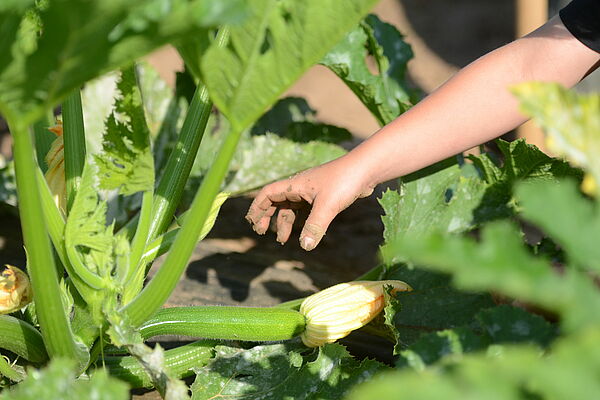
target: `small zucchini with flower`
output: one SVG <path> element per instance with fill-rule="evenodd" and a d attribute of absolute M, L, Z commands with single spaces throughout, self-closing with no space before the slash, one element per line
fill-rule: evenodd
<path fill-rule="evenodd" d="M 160 310 L 140 327 L 141 334 L 146 339 L 154 336 L 167 334 L 216 339 L 251 341 L 275 341 L 291 339 L 300 335 L 304 344 L 309 347 L 316 347 L 333 342 L 346 336 L 352 331 L 360 328 L 368 323 L 380 313 L 385 305 L 384 292 L 386 286 L 390 286 L 393 292 L 411 290 L 410 286 L 401 281 L 388 280 L 386 281 L 357 281 L 339 284 L 312 295 L 304 300 L 299 311 L 281 308 L 267 307 L 236 307 L 214 306 L 175 307 Z"/>

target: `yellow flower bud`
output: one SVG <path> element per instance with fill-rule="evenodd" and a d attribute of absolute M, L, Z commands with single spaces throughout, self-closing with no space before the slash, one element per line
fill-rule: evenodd
<path fill-rule="evenodd" d="M 306 317 L 306 328 L 301 337 L 305 345 L 309 347 L 316 347 L 333 342 L 348 335 L 352 331 L 362 327 L 368 323 L 384 309 L 384 287 L 389 286 L 393 287 L 392 292 L 412 290 L 409 285 L 401 281 L 393 280 L 383 281 L 355 281 L 336 285 L 314 294 L 305 299 L 299 310 Z"/>
<path fill-rule="evenodd" d="M 63 127 L 61 121 L 55 126 L 48 129 L 57 135 L 57 137 L 53 142 L 45 158 L 48 168 L 45 177 L 52 194 L 57 205 L 60 209 L 65 210 L 66 206 L 66 187 L 65 178 L 64 155 Z"/>
<path fill-rule="evenodd" d="M 18 268 L 10 265 L 5 265 L 4 269 L 0 273 L 0 314 L 6 314 L 11 313 L 20 309 L 32 301 L 30 283 L 26 274 Z"/>

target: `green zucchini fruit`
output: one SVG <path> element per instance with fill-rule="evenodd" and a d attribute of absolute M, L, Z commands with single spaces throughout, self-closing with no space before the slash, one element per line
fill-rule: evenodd
<path fill-rule="evenodd" d="M 214 347 L 217 343 L 211 340 L 203 340 L 181 346 L 170 350 L 166 350 L 164 354 L 164 365 L 172 377 L 178 379 L 193 375 L 193 368 L 205 366 L 214 356 Z M 134 388 L 149 388 L 153 386 L 152 381 L 142 366 L 136 358 L 132 356 L 108 356 L 102 361 L 98 361 L 98 367 L 104 365 L 109 371 L 111 376 L 118 378 L 127 382 Z"/>
<path fill-rule="evenodd" d="M 161 309 L 149 320 L 140 327 L 141 334 L 146 339 L 159 335 L 180 335 L 200 338 L 251 341 L 275 341 L 291 339 L 301 334 L 305 329 L 305 317 L 297 311 L 282 308 L 258 307 L 208 306 L 195 306 L 191 307 L 177 307 Z"/>

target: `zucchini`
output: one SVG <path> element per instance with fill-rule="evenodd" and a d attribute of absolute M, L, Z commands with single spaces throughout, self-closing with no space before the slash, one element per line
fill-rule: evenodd
<path fill-rule="evenodd" d="M 208 306 L 194 306 L 192 307 L 177 307 L 161 309 L 149 320 L 140 327 L 141 334 L 146 339 L 159 335 L 179 335 L 211 339 L 219 339 L 249 341 L 275 341 L 291 339 L 301 334 L 305 329 L 305 317 L 297 311 L 282 308 L 258 307 Z"/>
<path fill-rule="evenodd" d="M 193 368 L 205 366 L 214 356 L 214 349 L 215 341 L 205 340 L 195 342 L 165 351 L 164 356 L 164 365 L 171 377 L 179 379 L 192 375 L 194 373 Z M 135 357 L 131 356 L 109 356 L 97 362 L 97 367 L 101 368 L 103 366 L 107 368 L 112 376 L 127 382 L 134 388 L 148 388 L 153 387 L 153 383 L 143 367 Z"/>

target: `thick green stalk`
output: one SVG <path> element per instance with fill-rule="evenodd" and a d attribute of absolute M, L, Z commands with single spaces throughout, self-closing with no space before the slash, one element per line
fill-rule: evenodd
<path fill-rule="evenodd" d="M 24 241 L 28 257 L 28 270 L 36 304 L 36 312 L 46 347 L 50 355 L 78 359 L 79 354 L 77 345 L 71 331 L 68 319 L 63 308 L 59 283 L 53 255 L 44 220 L 44 214 L 36 177 L 38 167 L 34 158 L 34 150 L 29 131 L 26 127 L 14 124 L 14 121 L 8 121 L 13 135 L 14 145 L 13 151 L 16 173 L 20 215 Z"/>
<path fill-rule="evenodd" d="M 195 159 L 212 109 L 212 103 L 209 97 L 208 91 L 204 85 L 199 84 L 193 97 L 176 144 L 167 162 L 164 173 L 161 177 L 158 185 L 152 214 L 154 218 L 150 229 L 149 241 L 153 240 L 164 232 L 168 227 L 178 206 Z M 216 40 L 217 45 L 224 45 L 229 35 L 227 29 L 221 29 L 218 34 Z"/>
<path fill-rule="evenodd" d="M 140 332 L 145 340 L 158 335 L 177 335 L 200 338 L 252 341 L 273 341 L 288 340 L 298 336 L 305 330 L 306 321 L 304 315 L 296 311 L 282 308 L 266 307 L 205 306 L 192 306 L 190 307 L 177 307 L 161 309 L 149 320 L 140 327 Z"/>
<path fill-rule="evenodd" d="M 169 372 L 171 377 L 178 379 L 193 375 L 194 373 L 193 369 L 201 367 L 207 364 L 214 356 L 213 346 L 217 344 L 216 341 L 204 340 L 185 345 L 177 348 L 165 351 L 164 365 Z M 111 376 L 115 377 L 128 382 L 133 388 L 152 387 L 152 382 L 147 374 L 136 358 L 131 356 L 119 357 L 114 357 L 105 357 L 103 361 Z M 98 366 L 102 366 L 102 362 L 100 361 Z"/>
<path fill-rule="evenodd" d="M 80 90 L 78 88 L 68 96 L 62 106 L 64 151 L 65 172 L 67 199 L 67 210 L 69 210 L 75 197 L 85 163 L 86 155 L 86 147 L 84 126 Z"/>
<path fill-rule="evenodd" d="M 8 315 L 0 315 L 0 348 L 5 349 L 33 363 L 42 363 L 48 360 L 48 355 L 41 334 L 31 325 L 24 321 Z"/>
<path fill-rule="evenodd" d="M 146 274 L 146 267 L 148 260 L 144 256 L 147 243 L 150 226 L 153 218 L 152 214 L 153 195 L 152 191 L 146 191 L 143 195 L 142 205 L 135 235 L 133 239 L 127 274 L 123 280 L 124 287 L 121 300 L 123 304 L 129 303 L 139 292 L 143 285 L 144 278 Z"/>
<path fill-rule="evenodd" d="M 195 93 L 176 144 L 168 160 L 164 173 L 161 177 L 157 189 L 152 215 L 154 216 L 150 229 L 149 239 L 153 240 L 167 229 L 170 224 L 181 197 L 192 167 L 209 118 L 212 107 L 212 103 L 209 98 L 207 88 L 200 84 Z"/>
<path fill-rule="evenodd" d="M 153 204 L 153 193 L 152 190 L 144 192 L 142 202 L 139 221 L 137 225 L 136 232 L 132 243 L 128 274 L 124 282 L 127 283 L 135 273 L 138 268 L 144 269 L 145 265 L 139 265 L 148 241 L 148 236 L 153 218 L 152 212 Z"/>
<path fill-rule="evenodd" d="M 151 281 L 133 301 L 125 306 L 124 310 L 134 326 L 138 326 L 145 321 L 161 307 L 171 294 L 184 270 L 196 244 L 211 210 L 213 202 L 218 193 L 222 182 L 228 170 L 229 165 L 234 153 L 242 131 L 242 127 L 232 127 L 232 131 L 227 136 L 213 164 L 206 175 L 193 201 L 187 217 L 164 263 Z"/>

